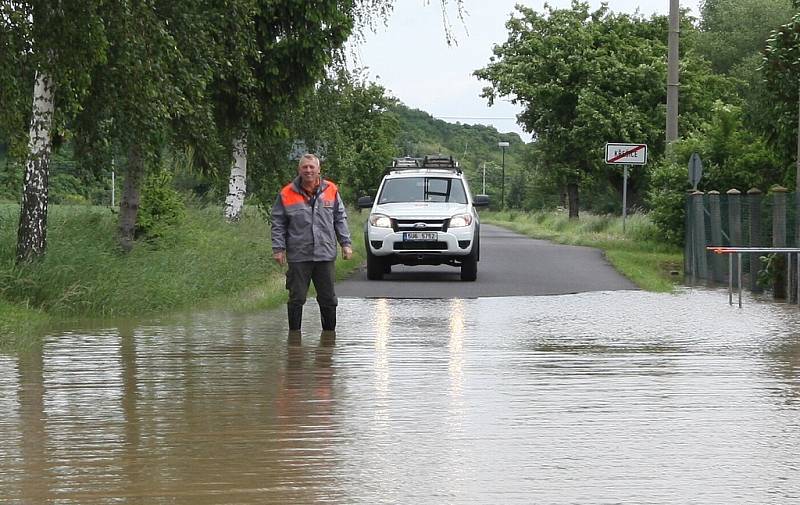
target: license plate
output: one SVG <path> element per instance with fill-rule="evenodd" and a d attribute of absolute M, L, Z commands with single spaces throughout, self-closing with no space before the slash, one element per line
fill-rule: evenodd
<path fill-rule="evenodd" d="M 433 241 L 437 240 L 438 236 L 437 232 L 403 232 L 403 241 Z"/>

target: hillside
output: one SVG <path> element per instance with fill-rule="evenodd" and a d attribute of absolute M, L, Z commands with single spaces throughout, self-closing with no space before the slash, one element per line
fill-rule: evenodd
<path fill-rule="evenodd" d="M 506 183 L 506 196 L 509 191 L 509 182 L 513 176 L 521 170 L 527 146 L 517 133 L 500 133 L 492 126 L 452 123 L 437 119 L 426 112 L 416 109 L 412 109 L 402 104 L 398 104 L 390 110 L 398 117 L 401 126 L 397 144 L 402 154 L 410 156 L 423 156 L 427 154 L 442 154 L 454 156 L 461 164 L 470 180 L 474 193 L 483 193 L 483 168 L 486 163 L 486 193 L 499 199 L 502 168 L 502 151 L 498 144 L 502 140 L 510 143 L 505 153 Z"/>

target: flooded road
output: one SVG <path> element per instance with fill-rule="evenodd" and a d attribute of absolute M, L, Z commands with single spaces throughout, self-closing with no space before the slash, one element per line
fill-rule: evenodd
<path fill-rule="evenodd" d="M 337 336 L 321 335 L 313 303 L 309 303 L 302 341 L 287 340 L 284 309 L 246 316 L 208 312 L 170 321 L 74 330 L 48 338 L 39 353 L 0 358 L 0 498 L 2 504 L 85 504 L 444 503 L 691 503 L 784 504 L 800 500 L 800 312 L 797 307 L 746 300 L 743 309 L 728 306 L 726 292 L 695 289 L 672 295 L 622 291 L 557 296 L 424 300 L 342 298 Z"/>

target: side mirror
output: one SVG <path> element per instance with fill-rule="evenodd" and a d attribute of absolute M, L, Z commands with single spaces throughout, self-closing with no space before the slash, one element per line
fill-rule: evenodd
<path fill-rule="evenodd" d="M 489 201 L 489 196 L 487 195 L 475 195 L 473 199 L 473 206 L 478 207 L 488 207 L 490 202 Z"/>
<path fill-rule="evenodd" d="M 357 204 L 359 208 L 370 208 L 372 207 L 374 203 L 374 199 L 372 197 L 368 196 L 362 196 L 364 197 L 359 197 L 357 201 Z"/>

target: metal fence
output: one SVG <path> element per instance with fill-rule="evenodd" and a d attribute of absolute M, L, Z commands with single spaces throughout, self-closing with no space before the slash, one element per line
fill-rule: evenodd
<path fill-rule="evenodd" d="M 799 211 L 800 201 L 796 193 L 790 193 L 782 188 L 774 188 L 767 194 L 753 189 L 744 194 L 734 189 L 724 194 L 713 191 L 707 193 L 695 192 L 686 197 L 686 227 L 684 267 L 686 275 L 719 283 L 739 282 L 730 278 L 727 258 L 709 251 L 706 247 L 730 247 L 775 248 L 799 247 L 800 228 Z M 780 298 L 797 291 L 786 285 L 796 282 L 783 256 L 755 252 L 741 255 L 742 282 L 744 287 L 754 292 L 762 291 L 766 282 L 766 288 Z"/>

